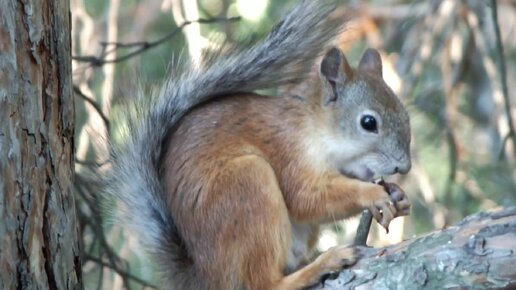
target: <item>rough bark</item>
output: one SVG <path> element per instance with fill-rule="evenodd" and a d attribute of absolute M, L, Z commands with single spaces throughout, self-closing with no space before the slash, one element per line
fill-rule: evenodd
<path fill-rule="evenodd" d="M 82 289 L 78 230 L 72 190 L 73 175 L 74 107 L 71 90 L 71 55 L 69 5 L 68 0 L 0 0 L 0 289 Z"/>
<path fill-rule="evenodd" d="M 354 266 L 341 272 L 335 280 L 327 279 L 312 289 L 470 289 L 516 289 L 516 207 L 492 213 L 480 213 L 466 218 L 457 225 L 391 246 L 377 249 L 369 248 L 362 250 L 364 257 Z"/>

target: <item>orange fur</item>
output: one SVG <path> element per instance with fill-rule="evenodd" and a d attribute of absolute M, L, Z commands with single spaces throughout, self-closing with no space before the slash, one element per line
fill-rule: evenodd
<path fill-rule="evenodd" d="M 193 260 L 203 279 L 220 289 L 236 289 L 243 283 L 250 289 L 298 289 L 314 283 L 324 274 L 342 267 L 343 261 L 353 262 L 355 258 L 350 248 L 339 248 L 288 276 L 283 276 L 290 248 L 293 243 L 291 232 L 292 223 L 301 223 L 313 225 L 310 229 L 311 238 L 305 240 L 307 252 L 313 247 L 319 223 L 332 221 L 354 215 L 376 201 L 388 198 L 382 187 L 346 177 L 324 162 L 315 167 L 306 156 L 304 144 L 307 140 L 320 138 L 317 132 L 332 131 L 331 124 L 326 124 L 320 108 L 313 99 L 269 97 L 249 94 L 242 94 L 224 97 L 198 107 L 186 116 L 169 138 L 162 170 L 162 176 L 169 199 L 169 206 L 183 238 L 193 254 Z M 334 256 L 339 262 L 326 262 Z"/>

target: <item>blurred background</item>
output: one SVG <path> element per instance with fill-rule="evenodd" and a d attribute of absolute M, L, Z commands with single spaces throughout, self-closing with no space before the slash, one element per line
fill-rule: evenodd
<path fill-rule="evenodd" d="M 384 78 L 407 106 L 411 117 L 413 168 L 407 176 L 389 177 L 388 181 L 399 183 L 412 201 L 413 207 L 410 217 L 396 219 L 391 225 L 389 234 L 373 223 L 368 245 L 386 246 L 451 225 L 467 215 L 481 211 L 516 205 L 515 117 L 516 113 L 516 0 L 483 1 L 465 0 L 397 1 L 392 0 L 340 1 L 335 17 L 354 16 L 335 43 L 345 52 L 350 63 L 355 66 L 366 48 L 371 47 L 380 50 L 384 66 Z M 106 139 L 110 134 L 116 143 L 120 116 L 124 114 L 119 104 L 132 98 L 138 89 L 151 90 L 163 82 L 170 67 L 181 67 L 182 60 L 200 61 L 200 55 L 225 43 L 239 45 L 262 38 L 296 1 L 245 0 L 71 0 L 72 13 L 73 65 L 74 90 L 77 109 L 76 152 L 76 177 L 77 207 L 82 227 L 84 256 L 83 265 L 86 289 L 152 289 L 154 282 L 153 271 L 137 243 L 137 238 L 108 222 L 110 209 L 101 209 L 98 205 L 98 185 L 92 174 L 98 166 L 107 166 Z M 326 226 L 318 244 L 319 251 L 339 243 L 352 243 L 359 218 Z"/>

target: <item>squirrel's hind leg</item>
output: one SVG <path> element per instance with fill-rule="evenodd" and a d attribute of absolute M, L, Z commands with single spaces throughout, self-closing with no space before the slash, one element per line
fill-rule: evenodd
<path fill-rule="evenodd" d="M 243 288 L 251 290 L 273 289 L 275 284 L 283 278 L 283 271 L 286 264 L 290 245 L 290 236 L 291 226 L 287 209 L 274 172 L 268 162 L 260 156 L 251 154 L 237 157 L 232 159 L 225 164 L 223 169 L 211 183 L 210 198 L 211 212 L 223 210 L 224 218 L 221 222 L 222 227 L 217 235 L 215 249 L 222 249 L 216 254 L 229 263 L 230 268 L 220 269 L 213 269 L 213 271 L 231 271 L 240 277 L 234 277 L 241 285 L 232 285 L 238 289 Z M 220 276 L 213 272 L 213 276 Z"/>
<path fill-rule="evenodd" d="M 354 248 L 340 246 L 333 248 L 319 256 L 316 260 L 288 276 L 284 276 L 283 272 L 286 266 L 291 244 L 291 224 L 286 205 L 273 169 L 267 161 L 258 155 L 246 155 L 235 158 L 228 162 L 226 169 L 219 179 L 213 183 L 215 192 L 222 193 L 227 202 L 219 204 L 225 206 L 227 226 L 220 233 L 221 248 L 226 248 L 226 254 L 232 257 L 225 257 L 227 261 L 232 261 L 232 268 L 240 274 L 239 278 L 245 289 L 254 290 L 272 289 L 285 290 L 303 289 L 318 282 L 326 274 L 338 271 L 344 266 L 353 264 L 356 260 L 356 253 Z"/>

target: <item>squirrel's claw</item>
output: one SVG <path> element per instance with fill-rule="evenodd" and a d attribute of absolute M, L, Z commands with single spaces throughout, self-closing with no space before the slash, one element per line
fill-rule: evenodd
<path fill-rule="evenodd" d="M 411 204 L 405 193 L 397 184 L 393 183 L 385 183 L 384 187 L 389 194 L 396 208 L 396 213 L 395 217 L 403 216 L 407 216 L 410 212 Z"/>
<path fill-rule="evenodd" d="M 383 187 L 385 192 L 389 194 L 390 200 L 388 203 L 382 203 L 370 210 L 374 218 L 386 229 L 387 233 L 389 232 L 388 226 L 393 219 L 400 216 L 404 216 L 409 215 L 410 211 L 411 204 L 403 190 L 395 183 L 388 183 L 381 179 L 375 183 Z"/>

